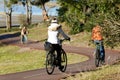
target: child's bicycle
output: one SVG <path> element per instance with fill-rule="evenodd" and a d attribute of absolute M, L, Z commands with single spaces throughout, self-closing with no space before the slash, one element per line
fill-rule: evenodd
<path fill-rule="evenodd" d="M 57 68 L 58 66 L 57 53 L 55 50 L 52 54 L 49 50 L 46 57 L 46 70 L 48 74 L 52 74 L 56 66 Z M 61 46 L 61 65 L 64 67 L 62 69 L 58 69 L 62 72 L 65 72 L 67 67 L 67 57 L 66 53 L 62 48 L 62 44 Z M 61 45 L 62 43 L 64 40 L 65 39 L 61 40 L 60 41 Z"/>
<path fill-rule="evenodd" d="M 100 43 L 96 43 L 96 44 L 95 57 L 95 63 L 96 67 L 98 67 L 103 64 L 104 64 L 104 62 L 101 56 L 102 56 L 104 55 L 101 55 L 100 50 Z"/>

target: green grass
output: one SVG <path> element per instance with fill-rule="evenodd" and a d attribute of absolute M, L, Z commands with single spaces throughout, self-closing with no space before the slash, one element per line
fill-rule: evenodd
<path fill-rule="evenodd" d="M 43 59 L 45 55 L 44 55 L 42 51 L 39 51 L 35 50 L 31 52 L 31 51 L 27 49 L 25 51 L 23 48 L 24 51 L 18 47 L 9 46 L 5 46 L 1 48 L 0 49 L 1 53 L 0 54 L 1 58 L 0 59 L 0 70 L 1 68 L 0 72 L 1 74 L 12 73 L 16 72 L 29 70 L 34 69 L 35 69 L 45 66 L 43 65 L 42 65 L 44 61 L 43 60 L 45 59 Z"/>
<path fill-rule="evenodd" d="M 45 60 L 45 55 L 46 57 L 45 51 L 41 50 L 32 50 L 28 48 L 22 48 L 15 46 L 7 46 L 4 45 L 0 46 L 0 52 L 1 50 L 0 55 L 0 74 L 4 74 L 13 73 L 25 71 L 32 70 L 36 69 L 45 68 L 45 64 L 44 66 Z M 68 58 L 68 64 L 78 63 L 79 62 L 84 61 L 88 59 L 89 58 L 81 55 L 75 54 L 69 53 L 71 54 L 67 54 Z"/>
<path fill-rule="evenodd" d="M 18 27 L 12 27 L 11 30 L 7 31 L 9 30 L 6 30 L 6 28 L 0 28 L 0 34 L 8 33 L 12 33 L 18 31 L 20 31 L 20 28 Z"/>
<path fill-rule="evenodd" d="M 46 38 L 47 40 L 47 27 L 45 26 L 36 26 L 33 28 L 29 29 L 28 39 L 29 38 L 31 40 L 44 41 Z"/>
<path fill-rule="evenodd" d="M 63 80 L 120 80 L 120 63 L 117 63 L 119 64 L 109 66 L 107 65 L 103 67 L 96 69 L 98 70 L 87 72 L 82 72 L 77 74 L 73 76 L 68 77 L 65 79 L 60 79 Z"/>

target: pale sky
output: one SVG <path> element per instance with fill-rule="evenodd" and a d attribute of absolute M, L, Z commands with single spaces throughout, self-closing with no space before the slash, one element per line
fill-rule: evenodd
<path fill-rule="evenodd" d="M 13 9 L 13 14 L 25 14 L 26 12 L 26 8 L 21 5 L 16 5 L 18 6 L 14 6 Z M 32 6 L 33 15 L 42 15 L 42 10 L 38 7 L 36 6 Z M 57 16 L 57 11 L 55 10 L 59 8 L 58 7 L 54 7 L 48 10 L 47 6 L 46 8 L 48 12 L 48 15 L 53 15 Z M 5 0 L 0 0 L 0 13 L 2 10 L 2 13 L 5 9 L 4 8 L 4 2 L 3 1 Z"/>

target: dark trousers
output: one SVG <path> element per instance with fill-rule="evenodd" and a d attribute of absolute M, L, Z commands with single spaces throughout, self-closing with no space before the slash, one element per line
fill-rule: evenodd
<path fill-rule="evenodd" d="M 100 51 L 102 59 L 103 60 L 105 60 L 105 51 L 103 43 L 103 41 L 99 40 L 94 40 L 94 43 L 97 45 L 98 42 L 100 46 Z"/>
<path fill-rule="evenodd" d="M 52 44 L 52 47 L 50 51 L 51 51 L 52 54 L 55 50 L 57 53 L 58 66 L 61 66 L 61 46 L 58 44 Z"/>

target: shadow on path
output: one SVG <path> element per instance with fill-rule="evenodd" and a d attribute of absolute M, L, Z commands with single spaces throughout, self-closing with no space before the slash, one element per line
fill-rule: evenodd
<path fill-rule="evenodd" d="M 7 38 L 11 38 L 15 37 L 20 36 L 20 32 L 16 32 L 16 33 L 4 34 L 0 35 L 0 40 L 7 39 Z"/>

